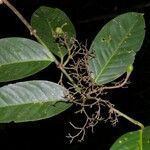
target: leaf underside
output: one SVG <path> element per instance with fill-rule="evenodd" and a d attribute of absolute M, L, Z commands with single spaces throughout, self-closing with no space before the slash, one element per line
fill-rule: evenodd
<path fill-rule="evenodd" d="M 59 85 L 55 83 L 47 81 L 38 80 L 36 81 L 30 81 L 22 82 L 14 84 L 10 84 L 6 86 L 0 88 L 0 122 L 5 123 L 13 121 L 16 122 L 22 122 L 39 120 L 51 117 L 56 115 L 62 112 L 67 109 L 72 105 L 66 101 L 65 96 L 66 89 Z"/>
<path fill-rule="evenodd" d="M 91 59 L 90 57 L 89 65 L 90 63 L 89 69 L 91 73 L 91 75 L 94 80 L 94 82 L 100 85 L 108 83 L 116 79 L 126 72 L 128 64 L 133 64 L 136 52 L 140 49 L 144 39 L 145 33 L 145 29 L 144 31 L 145 25 L 143 15 L 143 14 L 138 13 L 130 12 L 119 16 L 113 19 L 105 25 L 97 35 L 92 44 L 90 48 L 90 52 L 94 55 Z"/>

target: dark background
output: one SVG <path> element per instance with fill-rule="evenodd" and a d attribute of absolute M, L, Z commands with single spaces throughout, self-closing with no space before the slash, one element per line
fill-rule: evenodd
<path fill-rule="evenodd" d="M 87 39 L 89 45 L 98 32 L 104 24 L 117 15 L 127 12 L 132 11 L 144 13 L 146 24 L 146 35 L 143 46 L 137 55 L 134 65 L 134 70 L 130 79 L 131 83 L 128 88 L 115 90 L 108 94 L 108 98 L 118 109 L 141 122 L 145 125 L 150 125 L 150 58 L 150 8 L 150 0 L 101 0 L 86 0 L 86 2 L 79 0 L 10 0 L 29 22 L 33 12 L 42 5 L 53 7 L 56 7 L 63 10 L 69 17 L 76 28 L 78 41 L 85 42 Z M 99 123 L 95 128 L 94 134 L 87 132 L 85 140 L 82 144 L 75 142 L 70 145 L 68 139 L 64 136 L 73 131 L 68 122 L 72 120 L 75 124 L 81 118 L 76 116 L 73 113 L 75 108 L 72 108 L 52 118 L 34 122 L 24 123 L 18 123 L 0 124 L 0 148 L 5 150 L 9 149 L 20 150 L 24 149 L 27 150 L 42 149 L 40 150 L 54 149 L 77 150 L 85 149 L 88 150 L 108 150 L 115 140 L 121 135 L 129 131 L 138 129 L 138 128 L 123 118 L 119 118 L 119 122 L 116 127 L 112 127 L 109 123 Z M 30 35 L 28 31 L 18 19 L 6 6 L 2 5 L 0 8 L 0 38 L 16 36 L 30 38 Z M 51 65 L 50 67 L 31 77 L 23 80 L 40 79 L 54 81 L 58 81 L 57 72 L 54 65 Z"/>

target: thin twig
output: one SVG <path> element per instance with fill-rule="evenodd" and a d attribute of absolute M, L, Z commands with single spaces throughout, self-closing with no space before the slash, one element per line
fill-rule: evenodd
<path fill-rule="evenodd" d="M 124 86 L 126 83 L 127 85 L 127 82 L 130 76 L 130 73 L 128 73 L 127 72 L 126 77 L 122 83 L 112 86 L 106 86 L 102 87 L 102 90 L 107 90 L 120 88 Z"/>

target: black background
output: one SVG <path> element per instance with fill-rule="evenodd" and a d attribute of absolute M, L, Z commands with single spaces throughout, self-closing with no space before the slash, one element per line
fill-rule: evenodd
<path fill-rule="evenodd" d="M 144 13 L 146 24 L 146 36 L 142 48 L 138 53 L 134 65 L 134 70 L 130 79 L 131 83 L 128 88 L 115 90 L 108 94 L 108 98 L 118 109 L 143 123 L 145 126 L 150 124 L 150 78 L 150 37 L 150 0 L 112 0 L 88 0 L 85 2 L 81 0 L 14 0 L 10 0 L 14 5 L 23 15 L 29 22 L 33 12 L 42 5 L 53 7 L 56 7 L 63 10 L 69 17 L 75 26 L 77 33 L 77 37 L 79 41 L 84 42 L 88 39 L 88 46 L 90 44 L 97 33 L 105 23 L 114 17 L 120 14 L 131 11 Z M 18 123 L 0 124 L 0 149 L 29 150 L 39 149 L 44 150 L 51 149 L 79 150 L 83 149 L 90 150 L 108 150 L 114 141 L 121 135 L 129 131 L 138 129 L 138 128 L 124 119 L 120 118 L 116 127 L 112 127 L 109 123 L 101 123 L 96 126 L 94 134 L 87 132 L 87 134 L 84 142 L 80 143 L 75 142 L 71 145 L 65 136 L 70 132 L 73 132 L 68 122 L 73 120 L 75 124 L 80 119 L 80 116 L 75 116 L 73 113 L 75 108 L 71 108 L 55 117 L 40 121 L 25 123 Z M 5 6 L 1 4 L 0 9 L 0 38 L 16 36 L 22 37 L 31 38 L 29 32 L 14 14 Z M 53 64 L 50 67 L 31 77 L 24 79 L 25 80 L 40 79 L 54 81 L 58 80 L 57 76 L 58 72 Z M 0 86 L 4 85 L 2 82 Z"/>

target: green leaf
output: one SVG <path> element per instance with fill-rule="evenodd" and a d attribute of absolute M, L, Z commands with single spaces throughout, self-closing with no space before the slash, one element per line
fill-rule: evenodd
<path fill-rule="evenodd" d="M 68 101 L 64 98 L 65 96 L 66 89 L 59 85 L 58 84 L 47 81 L 29 81 L 27 82 L 22 82 L 14 84 L 11 84 L 0 88 L 0 122 L 5 123 L 13 121 L 16 122 L 22 122 L 39 120 L 57 115 L 58 114 L 69 108 L 71 104 L 66 102 Z"/>
<path fill-rule="evenodd" d="M 136 52 L 141 48 L 145 34 L 145 29 L 144 31 L 145 25 L 143 15 L 143 14 L 138 13 L 130 12 L 119 16 L 113 19 L 105 25 L 97 35 L 92 44 L 90 48 L 90 51 L 94 56 L 90 59 L 89 64 L 90 64 L 89 69 L 91 71 L 91 75 L 94 80 L 94 82 L 100 85 L 105 84 L 114 80 L 121 76 L 121 75 L 127 71 L 127 67 L 129 64 L 133 64 Z"/>
<path fill-rule="evenodd" d="M 56 55 L 60 57 L 64 57 L 67 52 L 66 48 L 63 46 L 59 46 L 61 45 L 56 42 L 56 34 L 60 34 L 67 33 L 68 40 L 69 39 L 76 36 L 75 35 L 75 30 L 71 22 L 64 12 L 56 8 L 54 8 L 46 7 L 42 6 L 33 13 L 31 20 L 31 24 L 36 30 L 37 35 L 38 35 L 49 49 L 51 51 Z M 68 42 L 70 41 L 71 43 L 70 39 Z"/>
<path fill-rule="evenodd" d="M 116 141 L 112 146 L 110 149 L 111 150 L 139 150 L 139 131 L 132 131 L 134 132 L 130 132 L 123 135 L 119 138 Z M 143 131 L 143 140 L 142 138 L 143 144 L 143 150 L 149 150 L 150 148 L 150 126 L 146 127 L 145 127 Z"/>
<path fill-rule="evenodd" d="M 51 57 L 50 53 L 48 50 L 38 43 L 29 39 L 21 38 L 13 37 L 15 38 L 8 38 L 0 39 L 0 82 L 15 80 L 23 78 L 34 74 L 48 66 L 53 60 Z"/>

